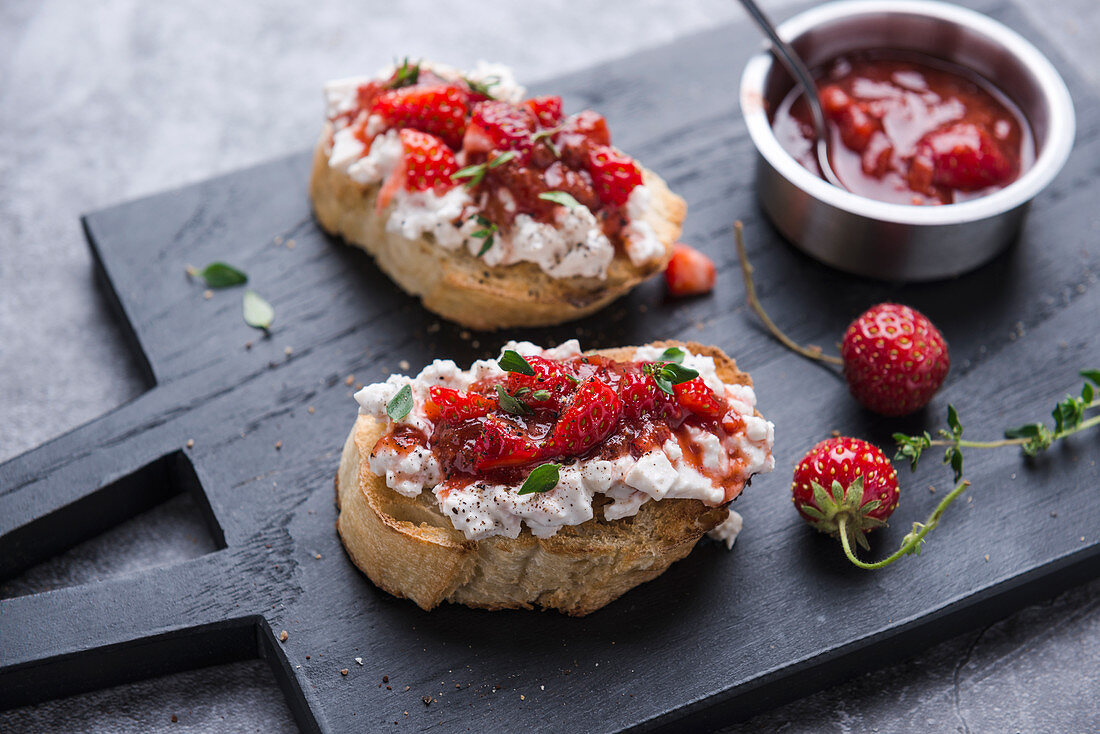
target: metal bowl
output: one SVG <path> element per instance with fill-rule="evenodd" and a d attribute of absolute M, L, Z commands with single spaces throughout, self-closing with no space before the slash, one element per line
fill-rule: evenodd
<path fill-rule="evenodd" d="M 844 271 L 885 280 L 920 281 L 950 277 L 983 265 L 1014 240 L 1031 201 L 1061 170 L 1072 148 L 1075 130 L 1074 108 L 1067 88 L 1052 64 L 1024 38 L 991 18 L 957 6 L 924 0 L 843 0 L 822 5 L 791 18 L 777 28 L 812 68 L 850 51 L 885 48 L 920 52 L 971 69 L 995 85 L 1020 108 L 1032 129 L 1036 151 L 1035 163 L 1010 185 L 986 196 L 956 204 L 921 206 L 880 202 L 834 187 L 805 168 L 782 147 L 773 132 L 768 115 L 794 86 L 794 82 L 767 49 L 750 60 L 741 78 L 740 103 L 749 133 L 758 151 L 755 187 L 763 209 L 784 237 L 815 258 Z"/>

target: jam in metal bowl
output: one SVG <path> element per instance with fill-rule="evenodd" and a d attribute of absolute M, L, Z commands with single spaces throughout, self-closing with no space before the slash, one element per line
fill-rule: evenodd
<path fill-rule="evenodd" d="M 984 196 L 1007 187 L 1034 163 L 1034 142 L 1028 122 L 1016 104 L 1005 94 L 974 72 L 930 57 L 886 50 L 847 53 L 830 61 L 816 74 L 822 105 L 829 124 L 831 160 L 836 173 L 850 192 L 876 200 L 898 204 L 931 205 L 958 203 Z M 785 96 L 772 116 L 774 133 L 784 149 L 809 170 L 820 174 L 814 147 L 815 135 L 806 98 L 795 88 Z"/>

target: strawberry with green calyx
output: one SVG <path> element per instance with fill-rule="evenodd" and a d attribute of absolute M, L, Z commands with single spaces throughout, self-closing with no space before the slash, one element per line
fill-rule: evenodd
<path fill-rule="evenodd" d="M 872 529 L 883 526 L 898 504 L 899 490 L 896 471 L 878 448 L 862 440 L 845 437 L 836 437 L 818 443 L 805 455 L 796 468 L 792 488 L 792 499 L 801 516 L 818 530 L 839 538 L 849 561 L 860 568 L 874 570 L 890 565 L 905 555 L 919 554 L 926 535 L 936 527 L 945 509 L 964 492 L 970 482 L 963 481 L 942 501 L 925 523 L 914 523 L 912 531 L 905 536 L 899 549 L 883 560 L 871 563 L 860 560 L 852 549 L 853 541 L 865 549 L 869 547 L 865 536 Z"/>
<path fill-rule="evenodd" d="M 841 366 L 851 393 L 864 406 L 880 415 L 897 416 L 909 414 L 925 406 L 942 385 L 950 366 L 950 359 L 945 340 L 937 328 L 919 311 L 900 304 L 885 303 L 874 305 L 854 320 L 845 333 L 841 347 L 842 358 L 823 354 L 821 348 L 801 346 L 785 335 L 767 315 L 757 297 L 743 240 L 742 225 L 739 221 L 735 225 L 735 236 L 749 303 L 770 332 L 785 346 L 806 358 Z"/>
<path fill-rule="evenodd" d="M 868 548 L 865 533 L 884 524 L 898 504 L 899 492 L 896 470 L 878 448 L 859 439 L 836 437 L 818 443 L 802 459 L 796 468 L 792 485 L 792 499 L 800 514 L 819 531 L 838 536 L 843 522 L 844 532 L 864 549 Z"/>

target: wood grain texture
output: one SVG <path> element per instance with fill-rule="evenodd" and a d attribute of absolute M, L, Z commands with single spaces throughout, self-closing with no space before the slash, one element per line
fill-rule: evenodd
<path fill-rule="evenodd" d="M 1099 571 L 1098 434 L 1083 434 L 1032 462 L 1010 450 L 967 457 L 973 500 L 952 509 L 920 558 L 874 575 L 848 567 L 832 540 L 815 535 L 790 509 L 786 482 L 800 452 L 835 429 L 888 444 L 891 431 L 934 428 L 951 400 L 975 437 L 1044 416 L 1055 398 L 1078 385 L 1077 368 L 1100 365 L 1096 198 L 1100 188 L 1100 105 L 1054 56 L 1075 95 L 1079 123 L 1076 149 L 1064 172 L 1037 201 L 1018 244 L 987 267 L 949 282 L 905 287 L 854 279 L 826 269 L 779 240 L 758 212 L 751 189 L 754 154 L 736 108 L 736 75 L 758 42 L 751 28 L 723 28 L 549 84 L 537 91 L 562 91 L 570 111 L 591 105 L 607 115 L 621 147 L 635 151 L 690 203 L 684 238 L 710 254 L 719 266 L 718 288 L 710 298 L 668 302 L 655 282 L 579 324 L 516 334 L 546 343 L 578 335 L 586 349 L 675 337 L 720 345 L 754 376 L 761 410 L 777 425 L 777 471 L 756 481 L 737 502 L 747 527 L 732 553 L 707 543 L 664 575 L 582 621 L 526 612 L 493 613 L 447 607 L 428 613 L 377 590 L 346 560 L 335 533 L 331 481 L 355 406 L 346 383 L 381 380 L 406 359 L 413 369 L 437 356 L 465 361 L 495 353 L 501 337 L 469 334 L 440 323 L 394 286 L 361 253 L 322 237 L 312 222 L 305 194 L 308 153 L 91 215 L 86 224 L 94 251 L 144 354 L 157 387 L 107 416 L 0 466 L 0 550 L 17 529 L 178 450 L 187 452 L 228 548 L 185 563 L 127 578 L 0 601 L 0 704 L 7 706 L 115 682 L 94 663 L 143 659 L 117 650 L 154 650 L 163 656 L 190 647 L 161 640 L 205 640 L 192 655 L 153 661 L 130 675 L 257 654 L 269 655 L 303 727 L 337 731 L 391 727 L 488 730 L 519 720 L 531 729 L 608 731 L 735 719 L 990 620 Z M 862 308 L 884 298 L 911 303 L 939 324 L 951 345 L 954 368 L 930 410 L 899 422 L 869 415 L 854 405 L 837 375 L 786 352 L 761 331 L 745 307 L 729 227 L 737 217 L 744 219 L 761 296 L 772 315 L 801 341 L 829 346 Z M 261 338 L 240 319 L 240 291 L 219 291 L 208 301 L 183 267 L 216 259 L 237 264 L 277 310 L 271 338 Z M 937 502 L 926 486 L 945 487 L 950 475 L 932 461 L 910 478 L 894 523 L 872 545 L 881 555 Z M 1034 38 L 1012 4 L 977 5 Z M 270 643 L 272 629 L 290 633 L 286 643 Z"/>

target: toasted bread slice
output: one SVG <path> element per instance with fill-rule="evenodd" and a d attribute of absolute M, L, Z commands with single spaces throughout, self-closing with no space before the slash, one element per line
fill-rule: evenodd
<path fill-rule="evenodd" d="M 315 151 L 309 192 L 317 220 L 325 231 L 367 251 L 374 257 L 379 267 L 405 291 L 420 298 L 426 308 L 451 321 L 479 330 L 552 325 L 574 320 L 593 313 L 665 268 L 671 255 L 672 245 L 679 238 L 686 211 L 685 201 L 671 192 L 659 176 L 643 168 L 643 182 L 652 190 L 646 219 L 665 248 L 664 255 L 636 267 L 623 252 L 618 252 L 610 264 L 606 278 L 553 278 L 529 261 L 500 266 L 488 266 L 463 248 L 451 251 L 423 237 L 411 241 L 398 232 L 387 231 L 385 225 L 390 209 L 375 210 L 380 185 L 361 185 L 342 170 L 329 166 L 328 155 L 333 133 L 331 124 L 327 124 Z"/>
<path fill-rule="evenodd" d="M 337 529 L 351 559 L 376 585 L 395 596 L 408 598 L 427 611 L 445 601 L 491 609 L 543 607 L 579 617 L 599 609 L 637 585 L 661 575 L 673 562 L 685 557 L 703 535 L 727 518 L 727 506 L 710 507 L 695 499 L 671 499 L 645 502 L 635 516 L 607 522 L 601 509 L 606 500 L 601 494 L 594 499 L 595 517 L 581 525 L 564 527 L 551 538 L 535 538 L 525 526 L 516 539 L 497 536 L 478 541 L 467 540 L 439 510 L 432 493 L 425 491 L 413 499 L 397 494 L 370 470 L 367 458 L 384 431 L 384 423 L 360 414 L 347 439 L 335 481 L 339 511 Z M 719 376 L 726 384 L 752 385 L 750 376 L 738 370 L 735 362 L 718 348 L 670 341 L 654 343 L 660 347 L 678 345 L 714 358 Z M 617 360 L 633 359 L 633 346 L 594 352 Z"/>

